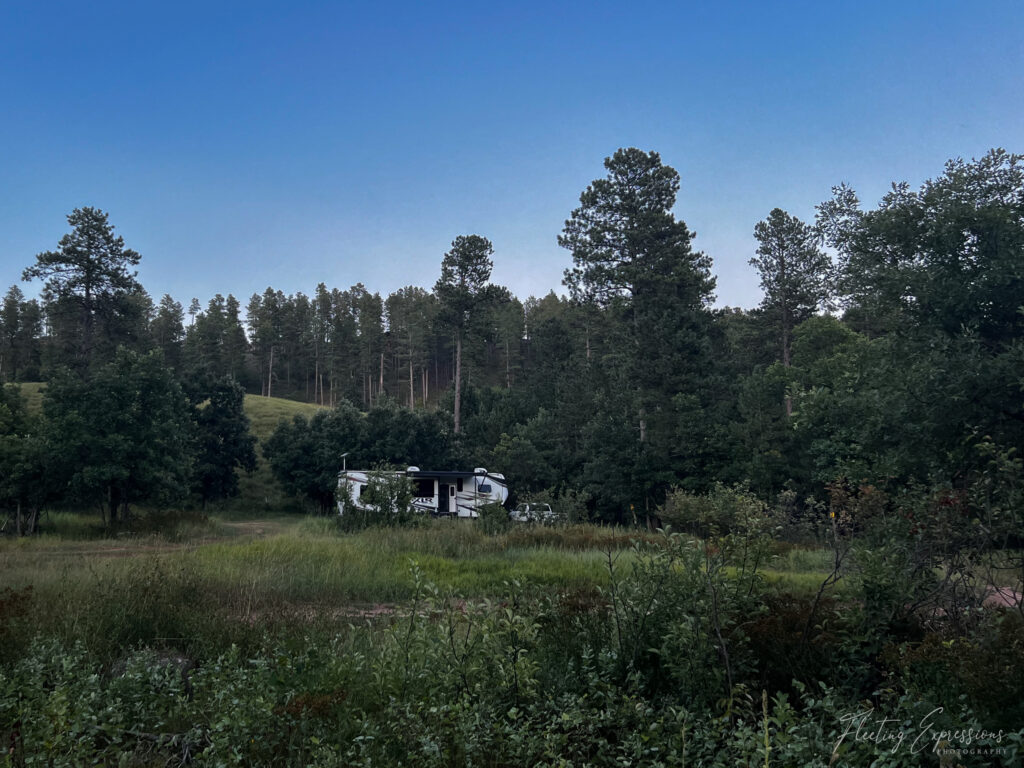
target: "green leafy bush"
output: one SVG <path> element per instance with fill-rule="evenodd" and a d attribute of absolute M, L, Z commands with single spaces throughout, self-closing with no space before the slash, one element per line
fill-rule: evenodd
<path fill-rule="evenodd" d="M 477 523 L 486 534 L 492 536 L 507 532 L 512 526 L 508 512 L 501 503 L 492 502 L 478 507 L 478 521 Z"/>
<path fill-rule="evenodd" d="M 349 500 L 344 505 L 344 513 L 339 520 L 344 530 L 358 530 L 372 526 L 388 526 L 399 527 L 415 525 L 423 521 L 423 514 L 413 506 L 414 490 L 411 480 L 403 473 L 395 470 L 387 465 L 379 465 L 368 474 L 368 481 L 360 496 L 358 505 Z"/>

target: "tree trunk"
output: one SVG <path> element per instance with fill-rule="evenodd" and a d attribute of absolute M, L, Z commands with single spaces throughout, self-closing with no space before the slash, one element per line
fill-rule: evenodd
<path fill-rule="evenodd" d="M 84 310 L 82 344 L 82 357 L 84 362 L 88 363 L 91 353 L 93 330 L 92 299 L 91 281 L 87 277 L 85 283 L 84 289 L 85 295 L 83 309 Z"/>
<path fill-rule="evenodd" d="M 114 526 L 118 519 L 118 510 L 120 503 L 120 492 L 112 485 L 108 485 L 108 503 L 109 519 L 108 523 L 110 526 Z"/>
<path fill-rule="evenodd" d="M 784 368 L 788 369 L 791 365 L 790 354 L 790 315 L 787 307 L 784 306 L 782 314 L 782 359 Z M 785 397 L 785 406 L 787 417 L 792 417 L 792 397 L 787 393 Z"/>
<path fill-rule="evenodd" d="M 454 433 L 459 435 L 461 426 L 460 422 L 461 414 L 461 364 L 462 342 L 462 334 L 460 329 L 456 336 L 455 386 L 454 417 Z"/>
<path fill-rule="evenodd" d="M 272 387 L 273 369 L 274 349 L 273 344 L 270 348 L 269 363 L 269 367 L 267 381 L 267 398 L 272 397 Z"/>
<path fill-rule="evenodd" d="M 639 378 L 636 383 L 638 402 L 638 418 L 639 440 L 642 445 L 647 442 L 647 426 L 643 387 L 639 379 L 642 372 L 634 368 L 634 374 Z M 636 357 L 639 362 L 643 342 L 640 336 L 639 309 L 639 302 L 636 295 L 636 289 L 633 287 L 633 316 L 635 351 Z M 588 335 L 588 349 L 589 347 L 589 333 Z"/>

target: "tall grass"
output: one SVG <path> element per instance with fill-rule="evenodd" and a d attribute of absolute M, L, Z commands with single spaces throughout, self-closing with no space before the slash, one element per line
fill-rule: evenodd
<path fill-rule="evenodd" d="M 607 556 L 617 556 L 620 572 L 632 563 L 631 541 L 648 534 L 584 525 L 561 528 L 519 527 L 491 537 L 470 521 L 428 521 L 416 528 L 378 528 L 342 534 L 333 518 L 278 518 L 261 521 L 211 523 L 176 537 L 158 534 L 95 538 L 89 523 L 71 515 L 53 517 L 51 531 L 34 539 L 0 540 L 0 587 L 23 591 L 25 604 L 30 606 L 16 634 L 27 644 L 37 632 L 72 642 L 80 639 L 105 653 L 134 644 L 216 649 L 276 626 L 285 637 L 321 624 L 338 629 L 371 613 L 387 613 L 416 593 L 411 564 L 443 592 L 473 598 L 504 596 L 513 580 L 527 590 L 585 592 L 608 584 Z M 814 593 L 825 574 L 816 569 L 827 553 L 792 552 L 778 557 L 764 576 L 774 589 L 795 594 Z"/>
<path fill-rule="evenodd" d="M 310 602 L 391 602 L 411 597 L 413 585 L 409 572 L 411 562 L 417 562 L 425 575 L 442 589 L 475 596 L 500 594 L 506 581 L 516 578 L 531 584 L 575 586 L 602 583 L 606 577 L 601 551 L 575 551 L 551 547 L 511 547 L 499 539 L 488 539 L 470 525 L 455 524 L 416 529 L 373 529 L 349 536 L 323 535 L 316 530 L 327 526 L 323 523 L 313 523 L 286 534 L 240 544 L 211 544 L 177 557 L 194 563 L 198 572 L 219 590 L 232 593 L 250 604 L 257 599 Z"/>

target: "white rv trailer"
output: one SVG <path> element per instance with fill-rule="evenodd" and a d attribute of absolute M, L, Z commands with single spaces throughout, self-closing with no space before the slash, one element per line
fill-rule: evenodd
<path fill-rule="evenodd" d="M 508 489 L 503 475 L 479 467 L 471 471 L 428 471 L 412 466 L 406 470 L 393 473 L 409 478 L 413 486 L 413 505 L 416 510 L 436 516 L 468 518 L 477 518 L 479 508 L 489 503 L 504 504 L 508 497 Z M 338 504 L 339 514 L 344 514 L 345 499 L 350 498 L 357 509 L 372 509 L 372 505 L 360 503 L 360 496 L 369 483 L 370 471 L 341 471 L 338 476 L 339 500 Z"/>

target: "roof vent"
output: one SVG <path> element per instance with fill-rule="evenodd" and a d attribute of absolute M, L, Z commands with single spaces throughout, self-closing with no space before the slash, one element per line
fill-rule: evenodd
<path fill-rule="evenodd" d="M 407 472 L 419 472 L 420 468 L 416 466 L 411 466 L 407 467 Z"/>
<path fill-rule="evenodd" d="M 486 475 L 488 471 L 484 468 L 479 467 L 474 469 L 474 474 L 481 474 Z"/>

